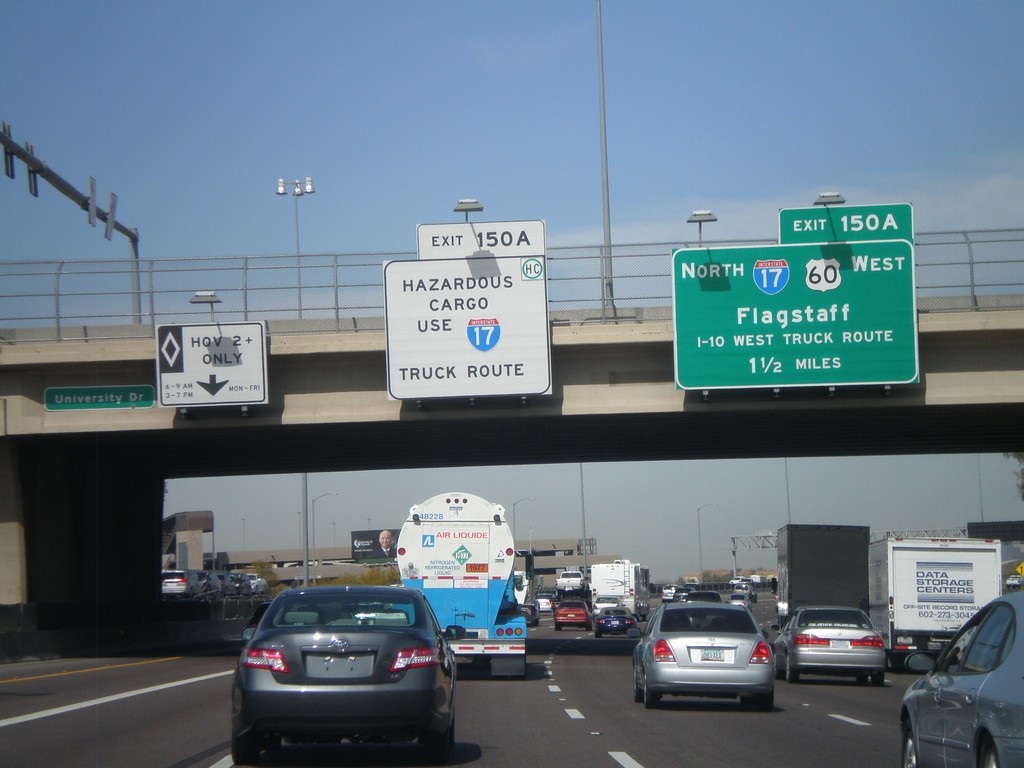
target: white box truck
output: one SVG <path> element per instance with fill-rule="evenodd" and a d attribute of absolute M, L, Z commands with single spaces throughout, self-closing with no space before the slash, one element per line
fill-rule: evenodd
<path fill-rule="evenodd" d="M 641 621 L 646 620 L 649 613 L 650 590 L 649 581 L 649 570 L 646 566 L 626 560 L 616 560 L 611 563 L 594 564 L 591 568 L 590 586 L 592 598 L 600 596 L 616 596 Z"/>
<path fill-rule="evenodd" d="M 870 618 L 885 640 L 890 666 L 900 669 L 907 654 L 922 651 L 936 654 L 942 650 L 961 625 L 981 607 L 1001 594 L 1001 543 L 997 540 L 971 539 L 907 538 L 889 537 L 869 545 L 869 590 Z"/>

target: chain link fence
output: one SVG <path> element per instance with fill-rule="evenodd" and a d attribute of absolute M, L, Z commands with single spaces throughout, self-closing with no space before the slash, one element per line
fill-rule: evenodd
<path fill-rule="evenodd" d="M 0 262 L 0 343 L 97 340 L 119 338 L 154 338 L 157 324 L 266 321 L 270 335 L 384 332 L 383 263 L 417 258 L 413 251 L 167 259 Z M 603 245 L 550 247 L 547 254 L 549 316 L 554 325 L 663 322 L 672 318 L 671 253 L 678 247 L 696 247 L 696 243 L 642 243 L 611 245 L 609 260 Z M 1024 228 L 920 233 L 915 238 L 917 301 L 920 312 L 997 310 L 1024 307 Z M 705 248 L 774 245 L 775 239 L 736 241 L 704 241 Z M 196 297 L 196 292 L 212 292 L 215 296 Z"/>

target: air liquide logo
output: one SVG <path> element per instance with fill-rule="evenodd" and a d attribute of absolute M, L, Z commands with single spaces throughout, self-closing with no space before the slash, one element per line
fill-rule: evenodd
<path fill-rule="evenodd" d="M 421 546 L 424 548 L 433 548 L 435 545 L 435 538 L 434 534 L 423 534 L 421 540 Z"/>
<path fill-rule="evenodd" d="M 472 558 L 472 553 L 468 548 L 463 545 L 452 553 L 453 558 L 458 562 L 463 565 Z"/>

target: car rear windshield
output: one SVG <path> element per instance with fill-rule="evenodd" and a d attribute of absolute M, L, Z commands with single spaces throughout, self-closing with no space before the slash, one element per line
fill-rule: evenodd
<path fill-rule="evenodd" d="M 728 633 L 757 634 L 757 628 L 747 611 L 731 610 L 697 609 L 665 611 L 661 621 L 660 630 L 667 633 Z"/>
<path fill-rule="evenodd" d="M 416 606 L 412 599 L 399 599 L 383 601 L 370 598 L 338 597 L 300 595 L 296 597 L 282 600 L 270 620 L 273 626 L 284 627 L 319 626 L 336 627 L 364 627 L 397 628 L 408 627 L 417 624 Z"/>
<path fill-rule="evenodd" d="M 870 629 L 871 625 L 865 614 L 858 610 L 828 609 L 816 610 L 802 611 L 798 621 L 798 626 L 802 628 L 811 627 L 846 627 L 866 629 Z"/>

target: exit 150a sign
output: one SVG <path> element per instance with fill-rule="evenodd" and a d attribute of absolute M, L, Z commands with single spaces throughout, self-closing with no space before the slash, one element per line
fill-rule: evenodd
<path fill-rule="evenodd" d="M 918 380 L 917 318 L 912 244 L 903 240 L 709 249 L 677 249 L 673 254 L 673 304 L 677 387 L 696 389 L 911 383 Z"/>
<path fill-rule="evenodd" d="M 779 244 L 785 244 L 891 240 L 903 240 L 913 243 L 913 210 L 910 204 L 849 206 L 841 205 L 785 209 L 779 210 Z"/>

